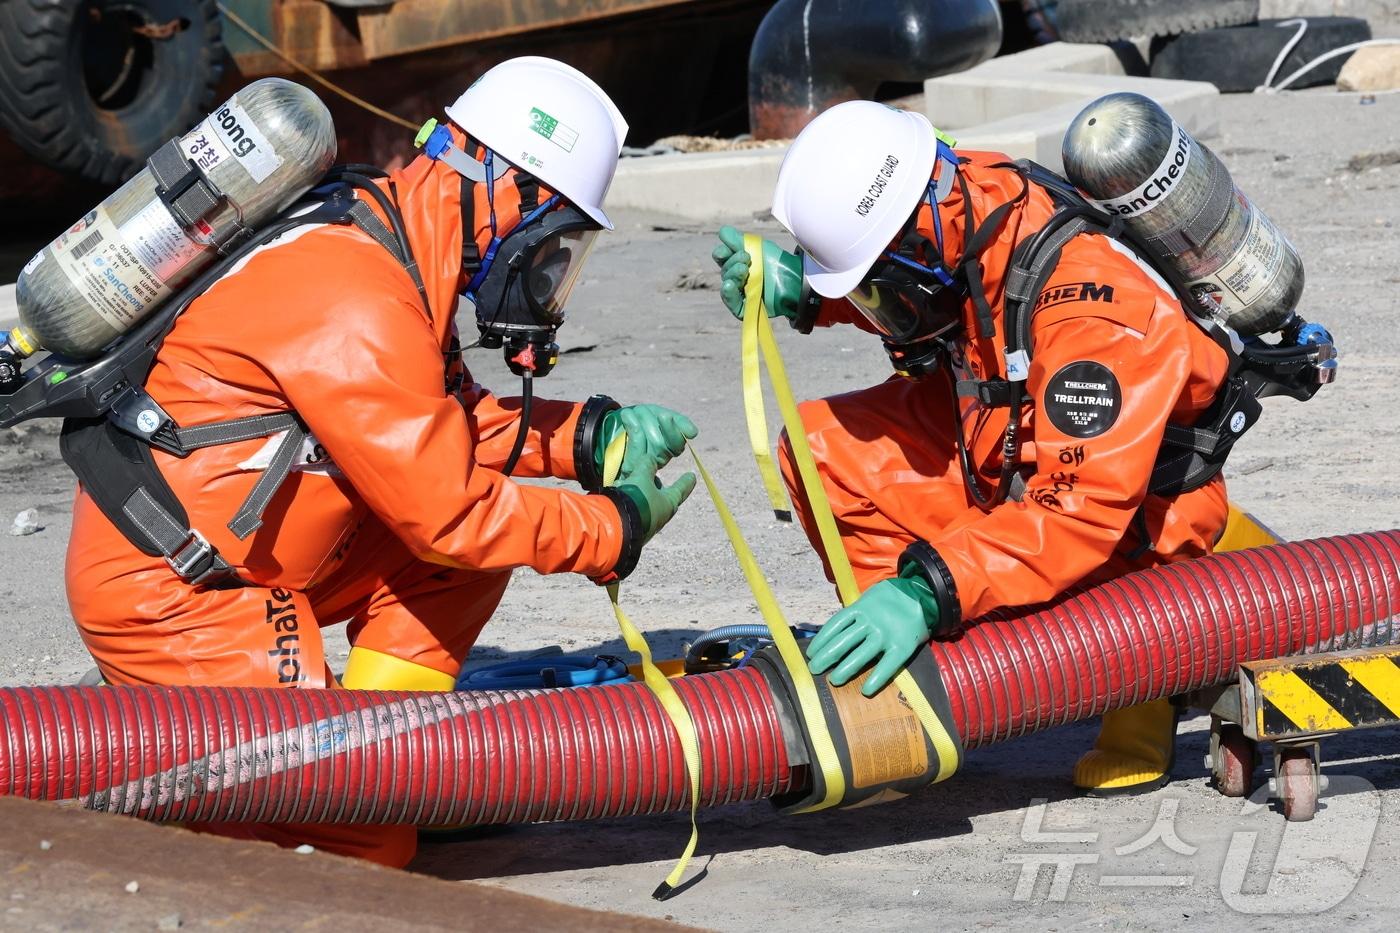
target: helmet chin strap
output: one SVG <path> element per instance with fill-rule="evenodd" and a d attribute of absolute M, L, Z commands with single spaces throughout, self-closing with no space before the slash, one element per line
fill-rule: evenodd
<path fill-rule="evenodd" d="M 483 162 L 472 157 L 454 144 L 449 128 L 430 118 L 420 130 L 415 140 L 415 147 L 422 149 L 425 155 L 435 161 L 442 161 L 469 181 L 494 183 L 509 170 L 510 166 L 502 159 L 499 167 L 493 166 L 488 149 L 488 159 Z"/>

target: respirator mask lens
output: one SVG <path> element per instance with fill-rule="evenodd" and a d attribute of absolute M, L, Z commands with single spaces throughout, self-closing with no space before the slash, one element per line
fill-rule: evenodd
<path fill-rule="evenodd" d="M 907 268 L 891 259 L 876 266 L 872 273 L 847 295 L 847 299 L 876 329 L 888 344 L 911 344 L 946 334 L 961 325 L 962 297 L 958 290 L 949 288 L 937 280 L 932 270 Z"/>
<path fill-rule="evenodd" d="M 576 229 L 563 231 L 539 241 L 525 258 L 522 283 L 526 298 L 533 313 L 543 322 L 558 326 L 564 322 L 568 299 L 580 279 L 583 267 L 596 242 L 599 231 L 596 225 L 590 229 Z"/>

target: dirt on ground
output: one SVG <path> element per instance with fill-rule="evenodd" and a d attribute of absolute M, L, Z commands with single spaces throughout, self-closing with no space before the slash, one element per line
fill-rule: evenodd
<path fill-rule="evenodd" d="M 1312 926 L 1390 929 L 1400 906 L 1400 766 L 1394 732 L 1356 733 L 1322 743 L 1331 790 L 1316 821 L 1286 825 L 1271 806 L 1222 798 L 1207 784 L 1205 718 L 1185 724 L 1172 785 L 1143 798 L 1093 802 L 1072 796 L 1067 775 L 1094 735 L 1094 723 L 1081 723 L 974 752 L 959 776 L 919 796 L 877 809 L 780 818 L 765 803 L 731 807 L 702 815 L 699 866 L 709 873 L 696 887 L 662 905 L 648 896 L 684 845 L 688 828 L 681 816 L 506 829 L 425 848 L 413 870 L 447 879 L 468 879 L 578 905 L 665 917 L 716 929 L 906 928 L 1147 929 L 1244 923 L 1256 931 Z M 1208 140 L 1247 192 L 1297 244 L 1309 275 L 1302 314 L 1332 328 L 1342 352 L 1340 379 L 1310 402 L 1269 399 L 1262 422 L 1240 443 L 1226 471 L 1232 497 L 1289 539 L 1400 527 L 1395 475 L 1400 448 L 1396 369 L 1400 343 L 1400 94 L 1366 98 L 1326 91 L 1222 99 L 1220 137 Z M 718 301 L 709 226 L 633 214 L 600 240 L 560 338 L 566 351 L 540 392 L 576 400 L 603 391 L 625 402 L 655 402 L 689 412 L 701 428 L 696 447 L 724 489 L 792 621 L 821 622 L 837 604 L 801 531 L 773 520 L 748 453 L 739 386 L 737 326 Z M 56 455 L 51 427 L 0 436 L 0 593 L 11 621 L 0 657 L 0 684 L 71 682 L 90 665 L 67 614 L 61 571 L 73 482 Z M 759 619 L 703 491 L 652 544 L 622 591 L 624 603 L 663 657 L 709 627 Z M 477 664 L 551 645 L 578 652 L 624 653 L 605 596 L 585 580 L 520 572 L 474 654 Z M 864 387 L 887 378 L 890 368 L 877 340 L 847 327 L 803 336 L 778 328 L 797 395 L 813 397 Z M 505 394 L 514 389 L 497 353 L 476 352 L 470 359 L 478 378 Z M 25 538 L 5 534 L 15 512 L 38 507 L 42 530 Z M 772 221 L 736 216 L 734 223 L 786 241 Z M 328 658 L 344 662 L 343 636 L 330 629 Z"/>
<path fill-rule="evenodd" d="M 676 929 L 675 924 L 578 908 L 478 884 L 452 884 L 325 853 L 294 851 L 103 816 L 70 807 L 0 797 L 0 929 L 37 931 L 227 929 L 364 931 L 374 933 L 388 929 L 510 931 L 556 930 L 649 932 Z"/>

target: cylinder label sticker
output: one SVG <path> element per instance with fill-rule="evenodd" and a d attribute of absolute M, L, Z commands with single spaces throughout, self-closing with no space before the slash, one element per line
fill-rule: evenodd
<path fill-rule="evenodd" d="M 1286 239 L 1261 212 L 1254 208 L 1236 191 L 1241 208 L 1251 212 L 1250 225 L 1238 249 L 1215 273 L 1192 281 L 1189 286 L 1194 295 L 1213 297 L 1228 315 L 1245 309 L 1264 297 L 1283 269 L 1288 245 Z"/>
<path fill-rule="evenodd" d="M 282 165 L 282 160 L 254 122 L 234 97 L 207 118 L 205 122 L 211 126 L 229 152 L 257 183 L 261 183 Z"/>
<path fill-rule="evenodd" d="M 1181 126 L 1173 122 L 1172 142 L 1161 162 L 1136 188 L 1120 196 L 1109 199 L 1097 199 L 1097 203 L 1107 211 L 1126 217 L 1135 217 L 1149 212 L 1167 198 L 1177 187 L 1186 173 L 1195 147 L 1191 138 Z"/>
<path fill-rule="evenodd" d="M 20 273 L 26 275 L 31 274 L 42 262 L 44 258 L 44 251 L 40 250 L 25 264 Z"/>
<path fill-rule="evenodd" d="M 904 700 L 897 689 L 888 688 L 867 699 L 860 692 L 860 679 L 856 678 L 841 687 L 831 687 L 831 693 L 849 751 L 852 787 L 859 789 L 923 776 L 929 771 L 930 761 L 922 727 L 917 716 Z"/>
<path fill-rule="evenodd" d="M 141 317 L 146 309 L 169 294 L 170 290 L 154 272 L 123 239 L 104 210 L 100 207 L 91 212 L 51 244 L 54 257 L 73 287 L 90 307 L 115 329 L 125 330 Z"/>
<path fill-rule="evenodd" d="M 207 173 L 217 165 L 231 157 L 231 153 L 218 132 L 211 122 L 211 118 L 206 118 L 185 136 L 181 142 L 182 151 L 196 166 Z"/>
<path fill-rule="evenodd" d="M 169 285 L 202 250 L 201 246 L 191 241 L 161 201 L 152 199 L 137 215 L 119 227 L 119 235 L 132 250 L 141 264 L 152 270 L 163 283 Z"/>

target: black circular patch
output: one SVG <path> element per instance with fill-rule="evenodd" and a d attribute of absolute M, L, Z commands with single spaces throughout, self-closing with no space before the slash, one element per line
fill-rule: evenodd
<path fill-rule="evenodd" d="M 1077 438 L 1088 438 L 1100 435 L 1109 430 L 1118 418 L 1122 404 L 1122 396 L 1118 380 L 1106 366 L 1093 361 L 1080 361 L 1063 366 L 1047 383 L 1043 397 L 1043 409 L 1052 424 L 1063 434 Z"/>

